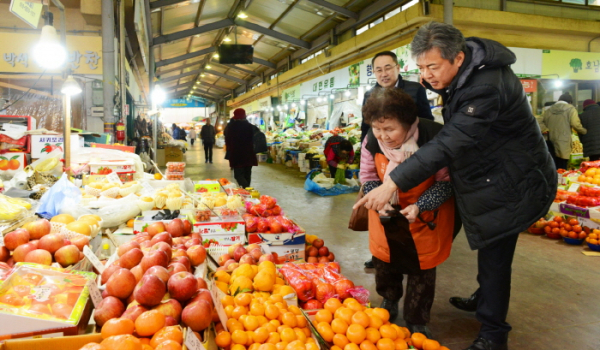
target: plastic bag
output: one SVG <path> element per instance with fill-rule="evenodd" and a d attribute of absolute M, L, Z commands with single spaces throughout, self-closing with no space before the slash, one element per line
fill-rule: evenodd
<path fill-rule="evenodd" d="M 81 199 L 81 192 L 76 186 L 69 181 L 67 174 L 63 173 L 61 177 L 42 197 L 36 213 L 47 219 L 50 219 L 60 213 L 62 207 L 78 206 Z"/>
<path fill-rule="evenodd" d="M 339 168 L 337 168 L 334 180 L 335 185 L 336 184 L 346 184 L 345 171 L 345 169 Z"/>
<path fill-rule="evenodd" d="M 285 279 L 291 287 L 295 290 L 297 295 L 300 300 L 305 302 L 309 300 L 314 298 L 314 294 L 312 288 L 312 284 L 311 280 L 293 266 L 294 265 L 286 262 L 280 270 Z"/>
<path fill-rule="evenodd" d="M 118 226 L 139 215 L 141 211 L 137 204 L 138 196 L 131 194 L 126 197 L 114 201 L 114 204 L 102 208 L 98 211 L 98 215 L 102 218 L 102 227 L 113 227 Z"/>

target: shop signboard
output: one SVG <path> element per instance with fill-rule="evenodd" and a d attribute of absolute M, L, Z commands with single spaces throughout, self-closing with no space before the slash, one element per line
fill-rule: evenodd
<path fill-rule="evenodd" d="M 34 46 L 39 40 L 39 33 L 30 34 L 26 33 L 7 33 L 0 33 L 0 41 L 2 45 L 0 48 L 0 72 L 19 73 L 40 73 L 44 72 L 44 68 L 40 67 L 33 59 L 32 51 Z M 102 38 L 99 36 L 81 36 L 67 35 L 67 50 L 68 54 L 67 61 L 68 68 L 75 74 L 98 75 L 102 75 Z M 45 72 L 47 73 L 58 73 L 62 70 L 58 69 Z"/>
<path fill-rule="evenodd" d="M 543 50 L 542 71 L 542 75 L 558 75 L 558 79 L 581 80 L 600 80 L 600 53 L 594 52 L 582 52 L 551 50 Z"/>
<path fill-rule="evenodd" d="M 40 1 L 39 3 L 20 0 L 11 0 L 9 11 L 22 20 L 34 28 L 37 28 L 40 19 L 43 5 Z"/>
<path fill-rule="evenodd" d="M 268 96 L 257 100 L 258 108 L 258 109 L 262 111 L 266 111 L 272 107 L 272 101 L 270 96 Z"/>
<path fill-rule="evenodd" d="M 287 103 L 288 101 L 299 100 L 301 99 L 301 88 L 304 84 L 300 84 L 293 87 L 283 90 L 282 95 L 282 103 Z"/>
<path fill-rule="evenodd" d="M 537 91 L 537 80 L 533 79 L 521 79 L 521 83 L 526 93 L 535 92 Z"/>
<path fill-rule="evenodd" d="M 300 91 L 301 95 L 316 95 L 320 92 L 328 92 L 334 89 L 347 88 L 350 83 L 351 85 L 350 71 L 348 67 L 346 67 L 316 78 L 304 83 L 300 85 Z"/>
<path fill-rule="evenodd" d="M 189 99 L 171 99 L 166 101 L 165 101 L 162 106 L 164 108 L 192 108 L 205 107 L 204 103 L 200 101 Z"/>

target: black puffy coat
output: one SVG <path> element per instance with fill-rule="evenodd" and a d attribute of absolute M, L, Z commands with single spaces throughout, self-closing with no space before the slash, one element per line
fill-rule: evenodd
<path fill-rule="evenodd" d="M 519 80 L 509 66 L 516 61 L 515 55 L 504 46 L 494 41 L 477 38 L 468 38 L 464 62 L 450 86 L 444 91 L 440 91 L 444 100 L 444 126 L 437 135 L 391 173 L 391 177 L 399 188 L 406 191 L 420 183 L 443 167 L 448 166 L 458 205 L 471 249 L 482 248 L 498 240 L 524 231 L 539 218 L 546 214 L 555 196 L 557 185 L 557 174 L 552 160 Z"/>
<path fill-rule="evenodd" d="M 587 128 L 587 133 L 578 135 L 583 145 L 584 156 L 596 155 L 600 155 L 600 106 L 596 104 L 591 105 L 586 107 L 580 117 L 581 123 L 586 130 Z"/>
<path fill-rule="evenodd" d="M 418 117 L 431 120 L 434 120 L 428 100 L 427 101 L 426 91 L 424 87 L 418 83 L 404 80 L 401 75 L 398 75 L 398 79 L 396 88 L 401 89 L 406 93 L 412 97 L 417 107 Z M 363 141 L 370 129 L 370 125 L 363 121 L 361 125 L 361 142 Z M 363 106 L 367 100 L 375 89 L 382 88 L 378 83 L 372 89 L 365 92 L 363 100 Z"/>
<path fill-rule="evenodd" d="M 256 154 L 254 152 L 254 145 L 253 140 L 254 126 L 245 119 L 231 119 L 224 131 L 226 150 L 226 157 L 229 161 L 231 168 L 258 166 Z"/>

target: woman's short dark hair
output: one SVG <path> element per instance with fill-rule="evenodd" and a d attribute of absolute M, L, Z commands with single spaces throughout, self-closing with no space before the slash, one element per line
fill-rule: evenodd
<path fill-rule="evenodd" d="M 376 88 L 370 96 L 369 96 L 362 109 L 363 121 L 370 125 L 376 121 L 382 121 L 386 119 L 396 119 L 402 125 L 408 128 L 414 123 L 417 117 L 417 110 L 416 105 L 411 96 L 399 89 L 395 88 Z"/>
<path fill-rule="evenodd" d="M 345 140 L 340 141 L 340 144 L 339 149 L 343 151 L 347 151 L 350 152 L 353 150 L 353 146 L 351 142 L 349 140 L 343 139 Z"/>

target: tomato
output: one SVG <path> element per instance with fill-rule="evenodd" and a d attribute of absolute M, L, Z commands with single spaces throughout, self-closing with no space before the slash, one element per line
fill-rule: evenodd
<path fill-rule="evenodd" d="M 544 232 L 548 234 L 549 233 L 551 233 L 552 229 L 550 226 L 546 226 L 544 229 Z"/>
<path fill-rule="evenodd" d="M 549 225 L 552 229 L 554 228 L 558 228 L 559 226 L 559 222 L 555 221 L 553 221 L 549 223 Z"/>
<path fill-rule="evenodd" d="M 564 227 L 564 229 L 568 231 L 572 231 L 572 226 L 568 224 L 565 224 Z"/>
<path fill-rule="evenodd" d="M 586 234 L 590 234 L 591 229 L 589 227 L 585 226 L 584 225 L 583 230 Z"/>
<path fill-rule="evenodd" d="M 561 229 L 560 232 L 559 232 L 562 237 L 567 237 L 568 235 L 568 231 L 564 230 L 566 229 Z"/>
<path fill-rule="evenodd" d="M 583 239 L 587 237 L 586 236 L 585 232 L 579 232 L 578 235 L 579 239 Z"/>
<path fill-rule="evenodd" d="M 568 223 L 572 226 L 578 225 L 579 223 L 577 219 L 573 218 L 569 219 Z"/>
<path fill-rule="evenodd" d="M 583 232 L 582 231 L 582 227 L 579 225 L 574 225 L 572 228 L 573 231 L 577 233 Z"/>
<path fill-rule="evenodd" d="M 551 232 L 554 234 L 560 234 L 560 229 L 558 228 L 553 228 Z"/>

